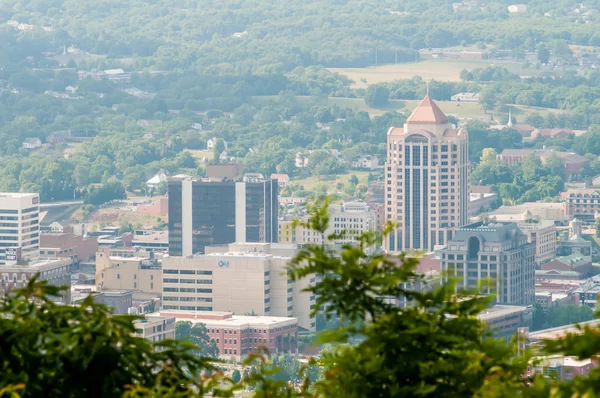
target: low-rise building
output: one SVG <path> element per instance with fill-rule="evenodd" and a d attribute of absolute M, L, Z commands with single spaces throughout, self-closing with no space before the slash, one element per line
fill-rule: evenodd
<path fill-rule="evenodd" d="M 101 291 L 107 290 L 120 289 L 139 291 L 150 293 L 162 293 L 162 273 L 161 266 L 158 260 L 152 254 L 148 257 L 124 257 L 111 255 L 107 250 L 101 250 L 96 255 L 96 284 Z"/>
<path fill-rule="evenodd" d="M 498 196 L 495 192 L 485 193 L 476 193 L 470 192 L 470 199 L 468 211 L 469 213 L 469 217 L 473 217 L 490 210 L 494 207 L 494 204 L 498 202 Z"/>
<path fill-rule="evenodd" d="M 286 174 L 272 174 L 270 177 L 271 180 L 277 180 L 280 187 L 284 187 L 288 185 L 290 181 L 290 177 Z"/>
<path fill-rule="evenodd" d="M 41 280 L 48 281 L 49 284 L 55 286 L 70 286 L 71 282 L 71 271 L 72 259 L 56 259 L 46 260 L 38 259 L 31 262 L 24 262 L 0 266 L 0 294 L 6 294 L 16 288 L 22 288 L 37 274 Z M 68 291 L 58 300 L 70 303 L 70 292 Z"/>
<path fill-rule="evenodd" d="M 596 275 L 586 280 L 573 290 L 573 294 L 577 295 L 580 305 L 586 305 L 592 308 L 596 308 L 596 306 L 600 292 L 600 275 Z"/>
<path fill-rule="evenodd" d="M 533 308 L 525 306 L 507 305 L 494 305 L 481 312 L 478 316 L 479 320 L 485 323 L 492 331 L 495 338 L 502 338 L 508 341 L 516 334 L 519 328 L 524 327 L 530 327 L 532 322 Z"/>
<path fill-rule="evenodd" d="M 505 222 L 520 222 L 532 219 L 543 220 L 549 220 L 560 223 L 566 223 L 572 218 L 567 213 L 567 208 L 566 203 L 527 202 L 522 204 L 513 206 L 503 206 L 487 214 L 490 220 Z"/>
<path fill-rule="evenodd" d="M 351 167 L 353 168 L 362 169 L 373 170 L 377 168 L 379 164 L 379 158 L 375 155 L 359 155 L 356 159 L 351 162 Z"/>
<path fill-rule="evenodd" d="M 41 147 L 42 144 L 40 139 L 36 137 L 37 138 L 26 138 L 22 143 L 23 148 L 28 149 L 35 149 Z"/>
<path fill-rule="evenodd" d="M 330 222 L 328 228 L 324 234 L 318 232 L 311 229 L 305 225 L 294 222 L 293 216 L 287 219 L 279 220 L 279 242 L 284 243 L 305 244 L 303 243 L 319 244 L 326 242 L 333 245 L 341 245 L 347 243 L 356 243 L 358 236 L 365 232 L 377 231 L 380 224 L 379 216 L 373 207 L 365 202 L 359 201 L 353 201 L 340 204 L 334 204 L 330 205 L 328 210 Z M 331 240 L 326 238 L 332 234 L 338 235 L 338 238 Z M 307 221 L 307 217 L 303 217 L 300 221 Z M 375 246 L 369 249 L 374 250 Z"/>
<path fill-rule="evenodd" d="M 132 244 L 133 248 L 142 248 L 149 252 L 168 252 L 168 231 L 164 230 L 136 230 L 133 235 Z"/>
<path fill-rule="evenodd" d="M 84 236 L 75 233 L 72 226 L 65 226 L 62 232 L 48 232 L 40 234 L 40 250 L 39 254 L 41 259 L 65 258 L 69 258 L 75 263 L 93 258 L 98 250 L 98 239 L 94 236 Z"/>
<path fill-rule="evenodd" d="M 571 188 L 566 191 L 560 193 L 560 197 L 565 201 L 567 215 L 571 218 L 575 217 L 582 220 L 589 221 L 593 221 L 596 215 L 600 210 L 600 189 L 593 189 Z"/>
<path fill-rule="evenodd" d="M 451 101 L 460 102 L 479 102 L 479 93 L 466 92 L 462 92 L 451 96 Z"/>
<path fill-rule="evenodd" d="M 134 321 L 135 332 L 135 336 L 144 338 L 151 342 L 159 342 L 168 339 L 175 339 L 176 335 L 175 326 L 176 319 L 172 316 L 159 316 L 154 314 L 154 315 L 145 317 Z"/>
<path fill-rule="evenodd" d="M 584 377 L 588 375 L 592 369 L 596 366 L 592 359 L 586 359 L 580 360 L 575 357 L 568 357 L 560 355 L 555 355 L 551 356 L 534 358 L 525 376 L 532 376 L 536 374 L 542 374 L 547 377 L 556 378 L 560 380 L 571 380 L 576 377 Z"/>
<path fill-rule="evenodd" d="M 592 264 L 592 257 L 584 255 L 576 251 L 573 252 L 573 253 L 567 256 L 563 256 L 557 257 L 552 260 L 541 265 L 541 270 L 551 270 L 574 271 L 580 274 L 582 278 L 588 277 L 594 275 L 596 272 L 596 268 Z"/>
<path fill-rule="evenodd" d="M 538 220 L 531 218 L 517 223 L 522 232 L 527 236 L 529 242 L 535 243 L 536 249 L 536 253 L 535 260 L 538 265 L 551 260 L 556 256 L 556 226 L 554 222 L 549 220 Z"/>
<path fill-rule="evenodd" d="M 546 163 L 551 156 L 555 155 L 563 162 L 565 175 L 567 178 L 573 174 L 577 174 L 582 170 L 589 167 L 589 160 L 583 156 L 570 152 L 563 152 L 546 149 L 505 149 L 498 155 L 498 159 L 510 166 L 523 163 L 524 160 L 527 156 L 534 155 L 540 159 L 542 163 Z"/>
<path fill-rule="evenodd" d="M 168 216 L 168 197 L 161 197 L 156 200 L 151 201 L 149 204 L 142 204 L 136 206 L 136 211 L 141 214 L 146 214 L 164 217 Z"/>
<path fill-rule="evenodd" d="M 186 310 L 182 311 L 165 309 L 153 314 L 146 315 L 146 319 L 152 319 L 156 316 L 176 319 L 176 321 L 188 321 L 194 324 L 201 323 L 207 328 L 209 337 L 217 343 L 220 358 L 227 359 L 233 357 L 239 360 L 243 356 L 255 351 L 259 347 L 267 347 L 271 353 L 293 353 L 297 354 L 298 319 L 289 317 L 261 316 L 249 316 L 235 315 L 231 312 L 219 311 L 210 312 Z"/>
<path fill-rule="evenodd" d="M 252 313 L 263 316 L 296 317 L 301 328 L 311 331 L 315 331 L 315 318 L 310 315 L 312 306 L 315 302 L 315 297 L 303 289 L 316 282 L 315 277 L 308 277 L 299 281 L 293 281 L 287 277 L 287 266 L 298 249 L 297 245 L 261 243 L 236 243 L 223 246 L 207 246 L 205 255 L 199 254 L 187 257 L 165 256 L 162 263 L 162 272 L 163 310 L 201 311 L 227 311 L 238 315 Z"/>

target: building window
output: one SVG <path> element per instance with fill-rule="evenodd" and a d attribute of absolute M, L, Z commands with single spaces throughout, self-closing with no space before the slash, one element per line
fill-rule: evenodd
<path fill-rule="evenodd" d="M 120 274 L 117 274 L 117 279 L 120 279 Z"/>

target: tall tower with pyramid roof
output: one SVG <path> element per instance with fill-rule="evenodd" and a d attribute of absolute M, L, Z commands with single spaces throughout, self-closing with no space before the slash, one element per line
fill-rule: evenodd
<path fill-rule="evenodd" d="M 398 228 L 393 231 L 383 244 L 387 251 L 396 252 L 411 249 L 434 250 L 436 246 L 446 245 L 457 228 L 468 223 L 469 187 L 468 136 L 466 129 L 453 126 L 438 105 L 427 95 L 408 118 L 403 128 L 390 127 L 387 137 L 387 158 L 385 176 L 385 211 L 387 221 L 398 224 Z"/>

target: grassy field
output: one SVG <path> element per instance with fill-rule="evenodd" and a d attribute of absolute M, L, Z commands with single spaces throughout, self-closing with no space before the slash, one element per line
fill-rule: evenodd
<path fill-rule="evenodd" d="M 186 151 L 190 152 L 191 155 L 198 160 L 202 160 L 202 158 L 207 158 L 208 161 L 213 160 L 214 156 L 214 152 L 210 150 L 198 150 L 186 149 Z"/>
<path fill-rule="evenodd" d="M 529 114 L 533 114 L 537 113 L 543 117 L 547 117 L 550 113 L 554 113 L 556 115 L 569 112 L 562 110 L 558 109 L 537 107 L 532 106 L 514 105 L 508 105 L 508 107 L 512 109 L 512 115 L 517 117 L 517 120 L 520 115 L 525 116 Z M 522 119 L 517 121 L 522 122 Z"/>
<path fill-rule="evenodd" d="M 355 82 L 354 87 L 365 87 L 372 84 L 402 79 L 410 79 L 415 76 L 419 76 L 426 80 L 453 81 L 460 81 L 459 73 L 464 69 L 471 70 L 477 68 L 483 68 L 494 65 L 506 67 L 510 71 L 518 74 L 522 76 L 532 76 L 540 73 L 533 68 L 522 69 L 521 64 L 508 61 L 476 60 L 454 60 L 440 59 L 438 60 L 427 60 L 411 63 L 405 63 L 363 68 L 329 68 L 330 71 L 337 72 L 350 78 Z"/>
<path fill-rule="evenodd" d="M 323 183 L 327 188 L 328 193 L 333 193 L 337 192 L 336 185 L 339 181 L 344 184 L 348 184 L 349 180 L 352 175 L 356 175 L 358 179 L 360 184 L 364 184 L 367 185 L 369 172 L 367 171 L 351 171 L 346 174 L 342 174 L 335 176 L 331 179 L 325 179 L 325 176 L 321 177 L 310 177 L 302 179 L 295 180 L 291 181 L 295 184 L 301 185 L 307 190 L 312 190 L 316 184 Z"/>
<path fill-rule="evenodd" d="M 331 105 L 335 104 L 342 108 L 347 107 L 351 108 L 357 111 L 366 111 L 372 116 L 378 116 L 383 114 L 388 111 L 405 111 L 412 112 L 420 102 L 419 100 L 390 100 L 388 105 L 384 108 L 372 108 L 368 106 L 362 98 L 338 98 L 332 97 L 325 99 L 317 100 L 313 97 L 297 97 L 298 101 L 304 103 L 314 103 L 326 105 Z M 476 103 L 462 103 L 447 101 L 435 101 L 446 114 L 469 118 L 486 116 L 480 104 Z"/>

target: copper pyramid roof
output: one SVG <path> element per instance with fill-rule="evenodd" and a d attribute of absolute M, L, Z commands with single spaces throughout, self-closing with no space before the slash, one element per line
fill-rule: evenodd
<path fill-rule="evenodd" d="M 407 120 L 407 123 L 430 124 L 443 124 L 448 123 L 448 118 L 444 113 L 432 99 L 427 95 L 412 113 Z"/>

